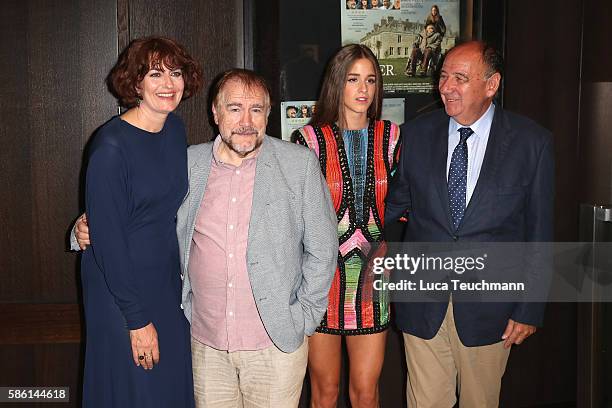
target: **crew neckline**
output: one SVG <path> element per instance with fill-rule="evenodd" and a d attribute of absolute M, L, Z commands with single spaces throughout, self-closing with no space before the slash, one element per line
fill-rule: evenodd
<path fill-rule="evenodd" d="M 163 133 L 165 131 L 167 123 L 168 123 L 169 115 L 168 116 L 165 121 L 163 127 L 157 132 L 152 132 L 141 128 L 132 124 L 126 120 L 117 115 L 117 117 L 121 122 L 127 125 L 132 128 L 144 133 L 152 135 L 159 135 Z"/>

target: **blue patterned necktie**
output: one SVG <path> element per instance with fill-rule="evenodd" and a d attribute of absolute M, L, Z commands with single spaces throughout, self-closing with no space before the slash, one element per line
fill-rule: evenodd
<path fill-rule="evenodd" d="M 468 127 L 464 127 L 457 129 L 460 133 L 460 141 L 453 151 L 450 164 L 448 178 L 448 195 L 450 208 L 454 229 L 457 230 L 463 217 L 466 206 L 467 174 L 468 159 L 467 140 L 473 133 L 472 129 Z"/>

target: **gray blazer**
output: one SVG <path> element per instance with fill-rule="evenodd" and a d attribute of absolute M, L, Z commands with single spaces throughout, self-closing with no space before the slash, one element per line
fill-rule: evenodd
<path fill-rule="evenodd" d="M 337 222 L 327 185 L 323 177 L 315 154 L 307 148 L 265 136 L 257 162 L 247 248 L 247 269 L 257 308 L 268 334 L 275 345 L 284 352 L 292 352 L 302 344 L 304 335 L 311 335 L 320 324 L 327 307 L 329 291 L 336 267 L 338 249 Z M 189 191 L 177 215 L 177 232 L 179 243 L 183 281 L 182 304 L 187 319 L 191 321 L 191 302 L 192 294 L 188 269 L 190 252 L 195 223 L 206 186 L 211 166 L 213 142 L 191 146 L 188 151 Z"/>

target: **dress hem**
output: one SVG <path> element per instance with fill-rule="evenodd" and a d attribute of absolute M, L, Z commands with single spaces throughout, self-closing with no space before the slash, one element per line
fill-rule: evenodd
<path fill-rule="evenodd" d="M 386 330 L 391 325 L 388 323 L 380 326 L 367 328 L 351 329 L 340 329 L 324 327 L 318 327 L 315 331 L 319 333 L 350 336 L 359 335 L 375 334 Z"/>

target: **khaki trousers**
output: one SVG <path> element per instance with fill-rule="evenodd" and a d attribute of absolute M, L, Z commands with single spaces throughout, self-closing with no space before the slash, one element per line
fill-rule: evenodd
<path fill-rule="evenodd" d="M 203 344 L 192 337 L 192 357 L 194 388 L 196 407 L 217 408 L 269 408 L 279 407 L 286 408 L 298 406 L 307 365 L 308 355 L 308 341 L 306 336 L 304 342 L 295 352 L 285 353 L 273 346 L 257 351 L 242 351 L 230 352 L 217 350 Z"/>
<path fill-rule="evenodd" d="M 407 397 L 409 408 L 452 408 L 457 401 L 457 391 L 459 395 L 459 408 L 481 408 L 498 407 L 501 381 L 506 365 L 510 349 L 503 349 L 503 341 L 490 345 L 474 347 L 465 347 L 460 340 L 454 323 L 452 302 L 450 301 L 445 318 L 436 336 L 429 341 L 404 333 L 404 345 L 408 370 Z"/>

